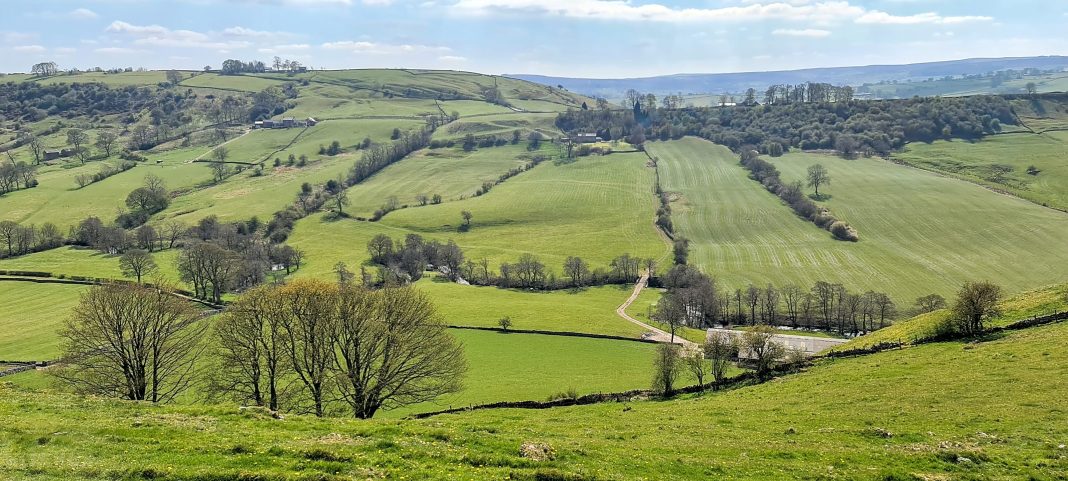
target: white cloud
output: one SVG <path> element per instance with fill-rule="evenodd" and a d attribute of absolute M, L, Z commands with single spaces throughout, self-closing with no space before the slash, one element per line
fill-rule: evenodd
<path fill-rule="evenodd" d="M 259 38 L 289 37 L 293 35 L 286 32 L 276 32 L 255 30 L 239 26 L 232 27 L 226 28 L 221 32 L 225 35 L 232 37 Z"/>
<path fill-rule="evenodd" d="M 62 55 L 67 55 L 75 53 L 77 49 L 69 47 L 60 47 L 54 49 L 55 52 Z"/>
<path fill-rule="evenodd" d="M 461 56 L 449 55 L 439 56 L 438 59 L 439 61 L 451 63 L 459 63 L 466 62 L 468 58 Z"/>
<path fill-rule="evenodd" d="M 962 23 L 992 21 L 994 18 L 987 16 L 942 16 L 934 12 L 927 12 L 918 14 L 902 16 L 895 15 L 882 11 L 874 10 L 866 13 L 856 19 L 856 23 L 865 24 L 880 24 L 903 25 L 930 24 L 957 24 Z"/>
<path fill-rule="evenodd" d="M 121 55 L 138 53 L 142 53 L 145 51 L 137 49 L 122 47 L 105 47 L 101 48 L 97 48 L 92 51 L 99 54 L 112 55 Z"/>
<path fill-rule="evenodd" d="M 447 47 L 422 45 L 416 44 L 390 44 L 367 41 L 339 41 L 323 43 L 321 47 L 328 50 L 347 51 L 354 53 L 381 55 L 392 54 L 397 55 L 402 54 L 433 53 L 446 53 L 452 50 Z"/>
<path fill-rule="evenodd" d="M 370 6 L 387 6 L 392 4 L 394 0 L 362 0 L 362 4 Z"/>
<path fill-rule="evenodd" d="M 48 50 L 40 45 L 22 45 L 20 46 L 16 46 L 12 48 L 13 51 L 21 53 L 42 53 Z"/>
<path fill-rule="evenodd" d="M 289 54 L 306 51 L 312 47 L 307 44 L 283 44 L 269 47 L 259 48 L 257 52 L 271 55 L 280 54 Z"/>
<path fill-rule="evenodd" d="M 78 8 L 69 12 L 69 16 L 79 19 L 94 19 L 98 18 L 98 14 L 93 11 L 86 8 Z"/>
<path fill-rule="evenodd" d="M 115 21 L 105 29 L 110 33 L 122 34 L 133 37 L 135 45 L 166 47 L 193 48 L 202 48 L 224 50 L 246 48 L 252 46 L 251 42 L 240 40 L 233 40 L 225 41 L 214 39 L 209 34 L 188 30 L 174 30 L 158 25 L 135 25 L 121 21 Z"/>
<path fill-rule="evenodd" d="M 458 0 L 453 6 L 454 11 L 471 15 L 485 15 L 501 12 L 523 13 L 527 14 L 534 13 L 576 18 L 610 20 L 670 22 L 675 23 L 694 23 L 720 21 L 746 21 L 772 19 L 824 21 L 855 18 L 864 14 L 865 10 L 846 1 L 781 1 L 773 3 L 749 3 L 744 5 L 715 8 L 677 8 L 655 3 L 637 5 L 623 0 Z"/>
<path fill-rule="evenodd" d="M 813 38 L 821 38 L 829 36 L 833 33 L 829 30 L 817 29 L 777 29 L 772 32 L 773 35 L 780 36 L 806 37 Z"/>

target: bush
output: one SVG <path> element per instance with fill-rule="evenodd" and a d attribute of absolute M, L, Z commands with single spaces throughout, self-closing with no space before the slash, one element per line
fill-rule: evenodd
<path fill-rule="evenodd" d="M 859 237 L 856 231 L 847 223 L 840 221 L 836 221 L 831 226 L 829 230 L 836 239 L 854 242 L 858 241 Z"/>

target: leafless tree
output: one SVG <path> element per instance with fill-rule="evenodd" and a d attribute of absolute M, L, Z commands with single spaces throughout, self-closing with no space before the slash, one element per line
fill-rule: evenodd
<path fill-rule="evenodd" d="M 284 375 L 290 372 L 290 361 L 286 354 L 282 318 L 284 311 L 283 299 L 276 287 L 261 286 L 250 290 L 238 299 L 215 324 L 215 331 L 218 341 L 217 355 L 218 367 L 210 385 L 213 394 L 227 396 L 239 402 L 247 402 L 276 411 L 280 409 Z"/>
<path fill-rule="evenodd" d="M 582 287 L 588 278 L 589 272 L 589 268 L 585 261 L 578 257 L 570 256 L 565 261 L 563 267 L 564 274 L 571 279 L 575 287 Z"/>
<path fill-rule="evenodd" d="M 152 256 L 148 251 L 141 249 L 131 249 L 122 254 L 119 260 L 121 270 L 124 276 L 136 278 L 136 283 L 141 284 L 142 278 L 151 274 L 157 271 L 158 267 Z"/>
<path fill-rule="evenodd" d="M 168 402 L 188 388 L 193 378 L 194 366 L 201 351 L 200 342 L 204 328 L 189 304 L 159 289 L 119 285 L 94 286 L 85 293 L 60 335 L 64 341 L 63 366 L 54 372 L 79 393 L 118 397 L 129 400 Z"/>
<path fill-rule="evenodd" d="M 107 130 L 99 132 L 97 135 L 95 145 L 99 148 L 104 151 L 106 157 L 110 157 L 112 155 L 114 147 L 118 137 L 114 132 Z"/>
<path fill-rule="evenodd" d="M 451 337 L 426 296 L 420 292 L 408 287 L 392 288 L 372 292 L 353 286 L 346 286 L 341 289 L 338 319 L 334 341 L 335 366 L 338 370 L 339 389 L 352 410 L 354 416 L 363 419 L 371 418 L 379 409 L 389 409 L 431 400 L 444 394 L 460 391 L 466 366 L 462 346 Z"/>
<path fill-rule="evenodd" d="M 330 369 L 334 361 L 334 344 L 332 340 L 336 326 L 338 307 L 338 286 L 327 282 L 310 279 L 300 279 L 280 288 L 279 292 L 283 300 L 282 323 L 284 329 L 286 353 L 293 371 L 311 398 L 313 414 L 322 417 L 325 413 L 325 402 L 328 400 Z"/>
<path fill-rule="evenodd" d="M 711 365 L 706 359 L 703 350 L 699 349 L 693 349 L 685 352 L 682 359 L 687 368 L 697 381 L 699 386 L 703 391 L 705 384 L 705 378 L 710 372 Z"/>

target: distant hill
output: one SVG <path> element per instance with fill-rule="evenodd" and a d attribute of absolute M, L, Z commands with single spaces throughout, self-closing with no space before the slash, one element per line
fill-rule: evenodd
<path fill-rule="evenodd" d="M 886 81 L 898 81 L 936 79 L 948 76 L 975 75 L 1004 70 L 1021 70 L 1025 69 L 1058 70 L 1068 68 L 1068 56 L 1044 56 L 1037 57 L 970 59 L 900 65 L 878 65 L 847 67 L 822 68 L 782 71 L 709 74 L 681 74 L 641 78 L 617 79 L 590 79 L 557 77 L 534 75 L 506 75 L 510 77 L 555 86 L 559 85 L 571 91 L 593 96 L 612 98 L 621 98 L 626 90 L 630 89 L 657 94 L 682 93 L 703 93 L 740 92 L 750 88 L 761 90 L 772 84 L 815 82 L 858 86 L 868 83 L 876 83 Z"/>

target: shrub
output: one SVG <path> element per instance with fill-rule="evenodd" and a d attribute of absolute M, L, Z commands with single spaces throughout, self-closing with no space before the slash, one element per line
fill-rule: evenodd
<path fill-rule="evenodd" d="M 836 239 L 854 242 L 858 241 L 859 237 L 855 229 L 847 223 L 840 221 L 836 221 L 831 226 L 829 230 Z"/>

